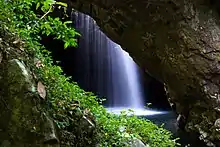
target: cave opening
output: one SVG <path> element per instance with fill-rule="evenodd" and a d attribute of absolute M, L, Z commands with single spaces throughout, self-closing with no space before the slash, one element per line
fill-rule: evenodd
<path fill-rule="evenodd" d="M 70 47 L 66 49 L 64 49 L 64 42 L 61 42 L 63 41 L 57 39 L 53 39 L 53 36 L 42 36 L 41 44 L 45 46 L 51 53 L 52 59 L 53 57 L 54 64 L 60 66 L 63 70 L 65 75 L 69 76 L 75 82 L 77 82 L 80 87 L 86 91 L 92 92 L 100 98 L 105 98 L 108 94 L 107 86 L 103 85 L 101 86 L 103 86 L 101 90 L 99 89 L 97 83 L 96 70 L 91 67 L 89 71 L 84 70 L 86 69 L 80 68 L 80 67 L 86 66 L 85 65 L 83 58 L 86 56 L 80 48 L 81 47 L 77 48 Z M 166 110 L 164 111 L 171 110 L 171 109 L 169 104 L 167 98 L 163 83 L 162 83 L 149 75 L 140 70 L 140 75 L 142 78 L 142 84 L 144 91 L 143 90 L 144 101 L 145 105 L 153 109 L 160 110 Z M 108 75 L 108 69 L 105 69 L 102 74 L 104 80 Z M 109 104 L 108 100 L 103 103 L 106 107 Z M 92 54 L 93 58 L 96 58 L 97 55 Z M 77 39 L 80 41 L 80 38 Z M 90 74 L 86 73 L 89 72 Z M 92 61 L 92 59 L 89 60 Z M 105 83 L 108 84 L 110 83 Z"/>
<path fill-rule="evenodd" d="M 99 28 L 94 19 L 89 16 L 79 12 L 74 12 L 70 9 L 67 9 L 67 15 L 63 15 L 62 9 L 57 9 L 50 15 L 61 18 L 64 21 L 73 20 L 73 26 L 82 36 L 77 38 L 78 42 L 78 47 L 76 48 L 70 47 L 64 50 L 64 44 L 61 40 L 53 39 L 53 36 L 42 36 L 41 43 L 50 51 L 55 64 L 61 67 L 66 75 L 72 78 L 73 81 L 78 83 L 79 86 L 86 91 L 92 92 L 100 98 L 106 98 L 103 104 L 107 107 L 114 105 L 113 103 L 121 103 L 119 105 L 124 105 L 129 100 L 122 97 L 132 97 L 129 99 L 137 99 L 126 105 L 131 105 L 141 97 L 143 105 L 158 111 L 169 111 L 171 110 L 166 93 L 164 88 L 164 84 L 144 72 L 144 70 L 137 66 L 133 60 L 128 62 L 128 58 L 132 58 L 118 45 L 109 39 Z M 118 65 L 118 62 L 123 62 L 123 55 L 117 55 L 125 52 L 126 63 L 123 65 Z M 137 74 L 133 82 L 131 76 L 132 74 Z M 134 97 L 130 96 L 135 88 L 137 93 L 133 93 Z M 129 74 L 127 81 L 125 79 L 125 74 Z M 134 64 L 133 67 L 126 65 L 128 64 Z M 115 79 L 115 74 L 119 77 Z M 127 67 L 127 71 L 121 72 L 122 70 L 126 70 Z M 135 104 L 140 105 L 142 104 Z"/>

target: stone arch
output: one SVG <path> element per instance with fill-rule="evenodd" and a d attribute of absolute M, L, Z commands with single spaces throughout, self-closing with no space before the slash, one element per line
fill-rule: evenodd
<path fill-rule="evenodd" d="M 215 130 L 213 125 L 220 115 L 217 111 L 219 108 L 219 97 L 220 91 L 219 87 L 220 79 L 219 75 L 220 71 L 220 63 L 219 59 L 220 53 L 220 37 L 219 16 L 215 7 L 211 6 L 210 1 L 202 0 L 140 0 L 138 1 L 132 0 L 66 0 L 72 8 L 90 15 L 94 18 L 102 30 L 113 40 L 118 43 L 135 59 L 138 64 L 154 77 L 166 84 L 166 88 L 169 94 L 171 101 L 176 104 L 177 113 L 185 116 L 187 121 L 185 129 L 189 131 L 193 131 L 201 133 L 205 131 L 208 135 L 203 139 L 213 142 L 219 139 L 210 134 L 219 134 Z M 215 0 L 211 2 L 215 4 Z"/>

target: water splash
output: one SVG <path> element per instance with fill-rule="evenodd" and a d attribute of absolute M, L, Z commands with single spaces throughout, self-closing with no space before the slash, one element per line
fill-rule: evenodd
<path fill-rule="evenodd" d="M 122 111 L 126 111 L 126 112 L 128 116 L 130 115 L 143 116 L 158 115 L 162 114 L 166 114 L 169 112 L 167 111 L 156 111 L 148 109 L 139 108 L 135 108 L 130 110 L 130 108 L 118 107 L 114 108 L 109 108 L 107 109 L 109 113 L 110 112 L 118 115 L 121 114 Z"/>

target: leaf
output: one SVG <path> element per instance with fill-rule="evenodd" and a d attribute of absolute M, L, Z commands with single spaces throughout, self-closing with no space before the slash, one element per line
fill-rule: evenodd
<path fill-rule="evenodd" d="M 75 33 L 75 35 L 81 36 L 81 34 L 77 32 L 73 32 Z"/>
<path fill-rule="evenodd" d="M 71 21 L 68 21 L 64 22 L 64 24 L 71 24 L 73 22 Z"/>
<path fill-rule="evenodd" d="M 19 15 L 19 17 L 21 20 L 24 16 L 23 15 Z"/>
<path fill-rule="evenodd" d="M 46 4 L 47 3 L 51 5 L 55 4 L 57 2 L 54 0 L 46 0 Z"/>
<path fill-rule="evenodd" d="M 48 36 L 52 33 L 51 32 L 47 30 L 46 33 L 47 37 Z"/>
<path fill-rule="evenodd" d="M 14 41 L 13 40 L 13 44 L 17 44 L 21 41 L 18 39 Z"/>
<path fill-rule="evenodd" d="M 53 20 L 56 21 L 60 21 L 60 19 L 61 18 L 57 17 Z"/>
<path fill-rule="evenodd" d="M 40 2 L 38 2 L 36 6 L 36 11 L 40 6 Z"/>
<path fill-rule="evenodd" d="M 46 34 L 46 33 L 45 29 L 43 32 L 42 30 L 42 34 Z"/>
<path fill-rule="evenodd" d="M 39 81 L 38 84 L 37 89 L 39 94 L 41 98 L 45 99 L 46 95 L 46 92 L 45 87 L 42 83 L 42 82 Z"/>
<path fill-rule="evenodd" d="M 61 35 L 58 35 L 57 39 L 60 39 L 61 37 Z"/>
<path fill-rule="evenodd" d="M 60 5 L 66 7 L 68 6 L 67 3 L 60 2 L 56 2 L 55 4 Z"/>
<path fill-rule="evenodd" d="M 69 42 L 66 42 L 64 45 L 65 50 L 69 45 Z"/>

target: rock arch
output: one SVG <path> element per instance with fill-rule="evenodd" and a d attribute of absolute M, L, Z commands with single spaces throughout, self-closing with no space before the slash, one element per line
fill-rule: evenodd
<path fill-rule="evenodd" d="M 216 144 L 219 139 L 217 134 L 220 134 L 217 130 L 218 126 L 214 125 L 216 120 L 220 117 L 220 85 L 219 87 L 220 79 L 220 21 L 217 9 L 215 6 L 217 1 L 213 0 L 124 0 L 65 0 L 72 7 L 93 17 L 102 30 L 113 40 L 120 44 L 126 51 L 128 51 L 140 66 L 153 76 L 164 83 L 171 102 L 176 104 L 176 111 L 182 116 L 186 117 L 187 122 L 185 128 L 187 130 L 201 133 L 201 138 L 206 141 L 211 145 Z"/>

